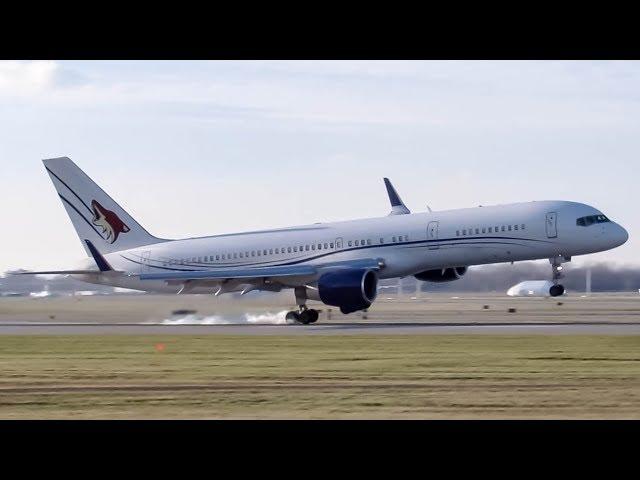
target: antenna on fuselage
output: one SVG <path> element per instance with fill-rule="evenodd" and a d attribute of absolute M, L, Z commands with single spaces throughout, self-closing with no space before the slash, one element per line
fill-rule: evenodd
<path fill-rule="evenodd" d="M 388 178 L 383 178 L 385 184 L 392 209 L 389 215 L 395 215 L 410 214 L 410 211 L 405 205 L 400 198 L 397 192 Z"/>

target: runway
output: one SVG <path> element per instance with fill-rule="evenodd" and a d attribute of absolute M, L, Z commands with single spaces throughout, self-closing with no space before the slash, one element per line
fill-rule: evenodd
<path fill-rule="evenodd" d="M 109 324 L 83 323 L 28 323 L 4 323 L 0 325 L 0 335 L 105 335 L 109 334 L 132 335 L 319 335 L 378 335 L 463 334 L 514 334 L 519 335 L 540 334 L 549 335 L 572 334 L 593 334 L 636 335 L 640 334 L 640 322 L 558 322 L 554 323 L 538 322 L 516 323 L 416 323 L 400 322 L 386 323 L 376 322 L 354 323 L 337 323 L 309 325 L 251 325 L 243 324 L 209 325 L 186 324 L 178 325 L 113 323 Z"/>
<path fill-rule="evenodd" d="M 379 299 L 368 312 L 359 312 L 346 316 L 329 307 L 313 305 L 321 310 L 319 322 L 313 325 L 286 325 L 285 314 L 293 306 L 281 303 L 265 303 L 240 300 L 224 302 L 217 301 L 210 296 L 167 296 L 157 295 L 93 297 L 85 298 L 64 297 L 43 299 L 7 298 L 0 300 L 0 335 L 134 335 L 142 334 L 165 335 L 426 335 L 449 334 L 507 334 L 512 335 L 541 334 L 545 335 L 586 334 L 639 335 L 640 331 L 640 295 L 595 294 L 588 297 L 579 296 L 556 298 L 514 298 L 496 295 L 474 296 L 433 294 L 419 299 Z"/>

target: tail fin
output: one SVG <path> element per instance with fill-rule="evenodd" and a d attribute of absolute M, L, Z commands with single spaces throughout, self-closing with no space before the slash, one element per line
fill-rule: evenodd
<path fill-rule="evenodd" d="M 101 253 L 109 253 L 165 241 L 151 235 L 94 182 L 74 163 L 67 157 L 42 160 L 49 174 L 65 208 L 88 255 L 94 254 L 88 245 L 92 244 Z"/>

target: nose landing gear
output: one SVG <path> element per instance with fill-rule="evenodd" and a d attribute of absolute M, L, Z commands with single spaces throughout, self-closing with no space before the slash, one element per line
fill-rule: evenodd
<path fill-rule="evenodd" d="M 564 286 L 558 281 L 565 276 L 562 272 L 563 268 L 561 264 L 564 262 L 569 262 L 572 257 L 557 256 L 549 259 L 552 267 L 552 277 L 553 285 L 550 287 L 549 292 L 550 296 L 553 297 L 560 296 L 564 294 L 565 290 Z"/>

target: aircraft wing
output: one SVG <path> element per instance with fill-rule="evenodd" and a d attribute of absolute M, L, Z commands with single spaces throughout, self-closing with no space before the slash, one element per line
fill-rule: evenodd
<path fill-rule="evenodd" d="M 135 274 L 142 280 L 164 280 L 171 283 L 177 283 L 199 281 L 208 281 L 243 280 L 247 283 L 252 283 L 252 280 L 268 279 L 273 282 L 291 280 L 295 277 L 304 277 L 307 282 L 315 279 L 326 271 L 345 268 L 364 268 L 379 269 L 383 264 L 381 259 L 372 259 L 353 260 L 352 261 L 334 262 L 324 264 L 308 265 L 287 265 L 264 267 L 219 269 L 179 272 L 175 271 L 171 272 Z"/>
<path fill-rule="evenodd" d="M 177 272 L 147 273 L 139 274 L 140 280 L 213 280 L 236 279 L 265 278 L 315 275 L 317 271 L 316 267 L 306 265 L 300 266 L 294 266 L 259 267 L 242 269 L 238 268 L 228 269 Z"/>

